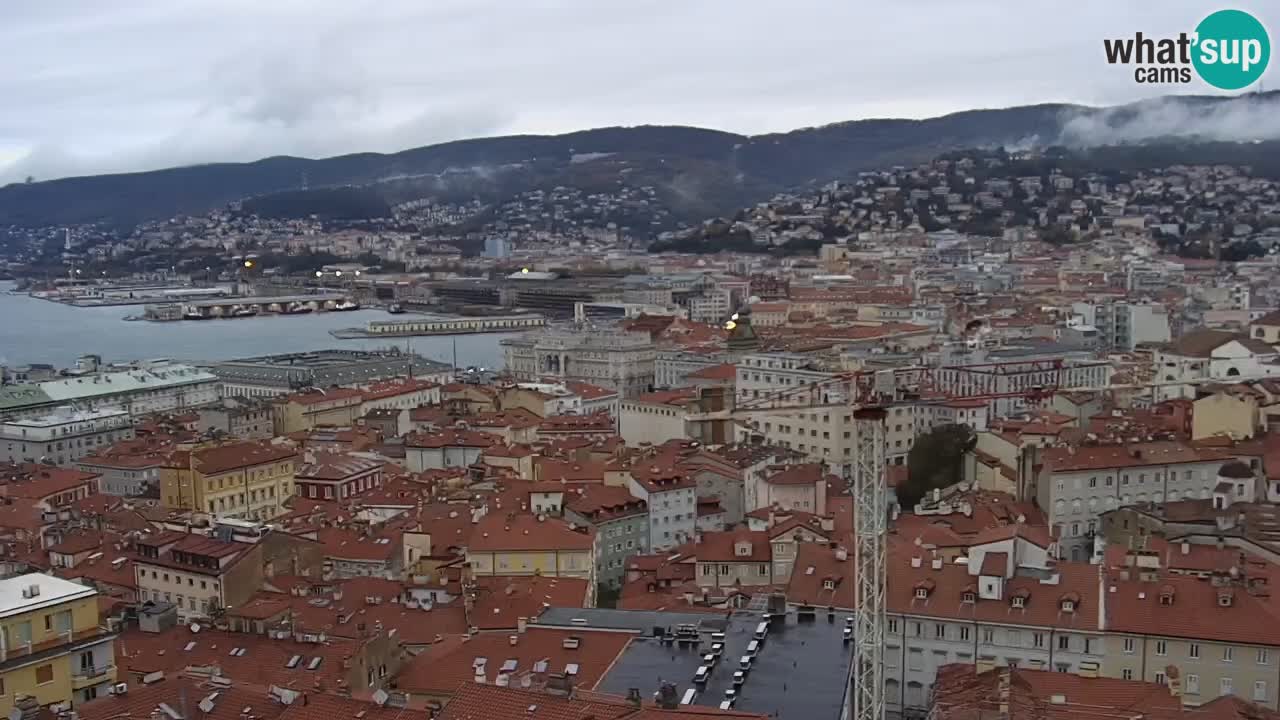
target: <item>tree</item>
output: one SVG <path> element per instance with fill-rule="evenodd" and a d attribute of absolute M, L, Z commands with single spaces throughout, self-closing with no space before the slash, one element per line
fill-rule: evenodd
<path fill-rule="evenodd" d="M 940 426 L 917 438 L 908 455 L 908 479 L 897 488 L 898 503 L 904 508 L 913 508 L 929 491 L 954 485 L 963 479 L 963 462 L 965 455 L 976 445 L 976 435 L 968 425 L 953 424 Z"/>

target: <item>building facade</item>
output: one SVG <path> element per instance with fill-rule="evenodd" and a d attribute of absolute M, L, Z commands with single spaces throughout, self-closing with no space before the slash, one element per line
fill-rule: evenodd
<path fill-rule="evenodd" d="M 11 420 L 0 424 L 0 458 L 10 463 L 35 462 L 57 465 L 73 465 L 79 459 L 114 443 L 134 438 L 132 415 L 123 410 L 110 409 L 79 411 L 66 407 L 48 415 Z"/>
<path fill-rule="evenodd" d="M 48 575 L 33 573 L 0 580 L 0 642 L 0 682 L 5 690 L 0 696 L 0 710 L 12 713 L 17 697 L 30 695 L 42 706 L 64 703 L 74 706 L 104 695 L 116 678 L 114 635 L 99 625 L 98 592 L 90 587 Z"/>
<path fill-rule="evenodd" d="M 280 515 L 284 510 L 284 502 L 294 494 L 295 474 L 301 458 L 295 448 L 260 442 L 240 442 L 173 454 L 161 470 L 161 499 L 166 507 L 210 514 L 216 517 L 265 521 Z"/>
<path fill-rule="evenodd" d="M 545 378 L 580 381 L 616 390 L 626 397 L 633 397 L 654 387 L 654 365 L 657 352 L 648 333 L 603 329 L 589 329 L 577 331 L 550 330 L 503 341 L 506 370 L 519 380 L 534 381 Z"/>

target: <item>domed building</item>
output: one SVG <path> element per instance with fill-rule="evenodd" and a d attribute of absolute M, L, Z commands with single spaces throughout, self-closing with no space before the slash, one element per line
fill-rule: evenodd
<path fill-rule="evenodd" d="M 1263 482 L 1247 464 L 1238 460 L 1232 460 L 1222 465 L 1218 471 L 1213 493 L 1213 506 L 1215 510 L 1227 510 L 1232 504 L 1257 502 L 1266 499 L 1266 487 Z"/>

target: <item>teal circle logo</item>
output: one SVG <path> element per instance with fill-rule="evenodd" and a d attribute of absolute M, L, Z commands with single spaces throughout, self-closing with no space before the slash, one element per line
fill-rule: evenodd
<path fill-rule="evenodd" d="M 1261 77 L 1268 64 L 1270 52 L 1269 38 L 1265 26 L 1250 14 L 1237 9 L 1215 11 L 1203 19 L 1196 28 L 1195 48 L 1192 54 L 1193 65 L 1202 79 L 1214 87 L 1225 90 L 1236 90 L 1249 86 Z"/>

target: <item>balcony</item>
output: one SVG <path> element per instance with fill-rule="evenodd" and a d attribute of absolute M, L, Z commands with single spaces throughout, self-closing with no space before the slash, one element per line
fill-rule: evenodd
<path fill-rule="evenodd" d="M 93 667 L 75 667 L 72 674 L 73 689 L 77 690 L 114 680 L 116 668 L 113 662 Z"/>
<path fill-rule="evenodd" d="M 77 631 L 64 631 L 45 641 L 36 643 L 25 642 L 9 648 L 0 640 L 0 671 L 4 671 L 9 664 L 24 664 L 38 658 L 54 657 L 82 648 L 113 639 L 116 634 L 107 627 L 98 626 Z"/>

